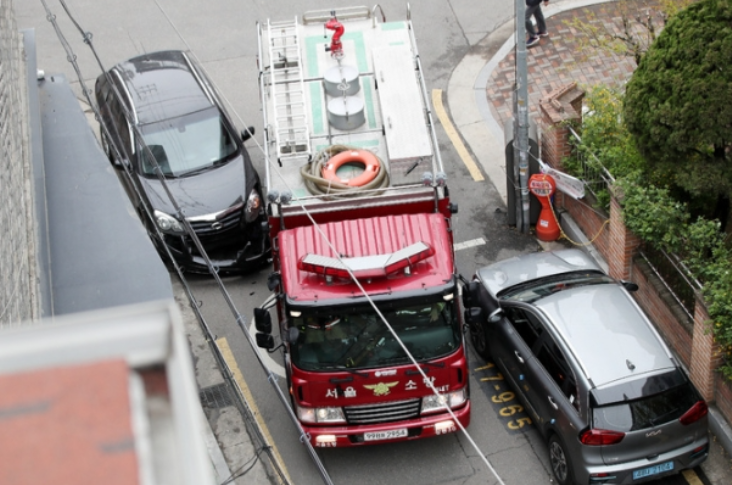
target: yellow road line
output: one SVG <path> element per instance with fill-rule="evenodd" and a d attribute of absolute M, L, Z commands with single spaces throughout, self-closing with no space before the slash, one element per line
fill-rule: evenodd
<path fill-rule="evenodd" d="M 439 119 L 449 138 L 455 147 L 458 154 L 466 167 L 475 181 L 483 181 L 484 177 L 462 141 L 457 131 L 454 127 L 442 103 L 442 90 L 435 88 L 432 92 L 432 101 L 436 114 Z"/>
<path fill-rule="evenodd" d="M 282 458 L 267 427 L 262 418 L 251 392 L 246 383 L 233 355 L 226 338 L 216 339 L 216 343 L 223 357 L 225 362 L 232 374 L 236 383 L 240 390 L 253 416 L 264 435 L 265 439 L 273 451 L 274 457 L 289 483 L 293 483 Z"/>
<path fill-rule="evenodd" d="M 682 474 L 689 485 L 703 485 L 703 483 L 693 470 L 689 469 L 682 471 Z"/>

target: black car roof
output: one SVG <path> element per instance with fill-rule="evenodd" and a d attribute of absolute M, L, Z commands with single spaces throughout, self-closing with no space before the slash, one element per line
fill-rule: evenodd
<path fill-rule="evenodd" d="M 131 97 L 139 124 L 144 124 L 172 118 L 211 107 L 212 103 L 203 90 L 191 70 L 186 57 L 182 51 L 169 50 L 150 53 L 135 57 L 119 64 L 114 68 L 121 76 Z"/>

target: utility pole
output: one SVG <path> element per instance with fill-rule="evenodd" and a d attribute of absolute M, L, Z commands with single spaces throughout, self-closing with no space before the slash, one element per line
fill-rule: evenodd
<path fill-rule="evenodd" d="M 515 188 L 515 200 L 521 202 L 515 204 L 517 227 L 521 229 L 522 233 L 528 234 L 530 227 L 530 204 L 528 187 L 529 169 L 529 134 L 527 72 L 527 58 L 525 17 L 526 5 L 524 0 L 515 0 L 516 20 L 516 57 L 514 103 L 514 160 L 519 162 L 514 164 L 514 181 L 519 180 L 519 186 Z"/>

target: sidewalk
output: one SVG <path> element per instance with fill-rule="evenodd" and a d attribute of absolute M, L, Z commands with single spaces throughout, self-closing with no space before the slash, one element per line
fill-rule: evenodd
<path fill-rule="evenodd" d="M 513 19 L 488 35 L 467 54 L 452 73 L 447 90 L 447 101 L 454 124 L 463 136 L 478 161 L 506 203 L 505 141 L 503 127 L 513 116 L 512 109 L 515 57 L 515 25 Z M 600 84 L 621 87 L 630 77 L 635 67 L 634 59 L 597 51 L 582 53 L 575 33 L 566 23 L 575 17 L 587 22 L 598 22 L 619 32 L 619 23 L 612 21 L 621 17 L 617 2 L 609 0 L 552 0 L 548 6 L 542 6 L 550 36 L 543 38 L 539 44 L 528 49 L 527 62 L 530 118 L 538 115 L 539 99 L 556 88 L 576 81 L 582 88 Z M 732 428 L 712 405 L 710 411 L 710 427 L 713 434 L 710 458 L 701 466 L 712 483 L 732 483 Z M 577 239 L 586 240 L 580 233 Z"/>

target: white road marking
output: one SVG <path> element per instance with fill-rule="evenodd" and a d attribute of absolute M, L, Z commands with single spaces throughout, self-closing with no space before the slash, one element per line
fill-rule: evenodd
<path fill-rule="evenodd" d="M 454 244 L 454 251 L 457 251 L 477 246 L 481 245 L 485 245 L 486 243 L 485 239 L 481 238 L 471 240 Z"/>

